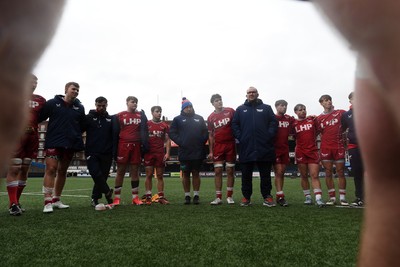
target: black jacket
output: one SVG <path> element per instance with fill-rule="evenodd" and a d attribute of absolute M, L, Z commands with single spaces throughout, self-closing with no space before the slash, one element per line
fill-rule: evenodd
<path fill-rule="evenodd" d="M 178 154 L 179 160 L 201 160 L 205 159 L 205 144 L 208 139 L 208 130 L 203 117 L 194 113 L 187 114 L 182 111 L 180 115 L 176 116 L 173 120 L 170 127 L 169 135 L 170 139 L 174 141 L 179 147 Z"/>
<path fill-rule="evenodd" d="M 85 153 L 88 157 L 88 155 L 97 154 L 112 155 L 113 141 L 113 130 L 112 117 L 106 112 L 103 114 L 99 113 L 95 110 L 90 110 L 86 117 L 85 124 L 86 136 Z"/>

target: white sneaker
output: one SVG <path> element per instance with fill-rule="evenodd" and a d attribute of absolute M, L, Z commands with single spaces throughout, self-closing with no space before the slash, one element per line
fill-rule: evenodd
<path fill-rule="evenodd" d="M 61 202 L 62 201 L 58 201 L 53 203 L 52 202 L 52 206 L 55 208 L 62 209 L 66 209 L 70 207 L 69 205 L 66 205 Z"/>
<path fill-rule="evenodd" d="M 326 206 L 325 205 L 325 204 L 321 199 L 317 199 L 319 200 L 316 200 L 316 205 L 321 208 L 322 207 Z"/>
<path fill-rule="evenodd" d="M 232 197 L 228 197 L 227 199 L 227 203 L 230 204 L 235 204 L 235 203 Z"/>
<path fill-rule="evenodd" d="M 52 203 L 49 203 L 45 205 L 43 211 L 43 213 L 52 213 L 53 211 L 53 207 Z"/>
<path fill-rule="evenodd" d="M 222 204 L 222 200 L 219 198 L 217 198 L 209 204 L 214 205 L 218 205 Z"/>
<path fill-rule="evenodd" d="M 306 197 L 306 200 L 304 201 L 304 205 L 312 205 L 312 201 L 311 197 Z"/>
<path fill-rule="evenodd" d="M 336 205 L 336 199 L 332 198 L 328 200 L 328 201 L 324 204 L 328 206 L 332 206 Z"/>

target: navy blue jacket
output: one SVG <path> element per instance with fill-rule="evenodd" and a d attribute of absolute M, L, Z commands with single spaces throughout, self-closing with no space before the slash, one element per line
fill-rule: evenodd
<path fill-rule="evenodd" d="M 88 157 L 88 155 L 99 154 L 112 156 L 113 149 L 113 137 L 112 118 L 106 111 L 103 115 L 95 110 L 90 110 L 86 117 L 85 124 L 86 136 L 85 153 Z"/>
<path fill-rule="evenodd" d="M 71 149 L 75 151 L 80 151 L 84 149 L 84 146 L 82 138 L 82 133 L 84 128 L 85 116 L 85 111 L 83 106 L 79 100 L 75 99 L 72 105 L 68 105 L 63 99 L 63 95 L 57 95 L 52 99 L 48 100 L 43 107 L 39 117 L 39 121 L 45 120 L 49 118 L 45 143 L 45 149 L 50 148 L 60 148 Z"/>
<path fill-rule="evenodd" d="M 182 111 L 180 115 L 176 116 L 173 120 L 170 127 L 169 135 L 170 139 L 174 141 L 179 147 L 178 154 L 179 160 L 201 160 L 205 159 L 205 144 L 208 139 L 208 130 L 203 117 L 194 113 L 187 114 Z"/>
<path fill-rule="evenodd" d="M 262 100 L 258 99 L 254 103 L 250 103 L 246 99 L 245 103 L 237 108 L 232 121 L 232 127 L 235 137 L 239 142 L 239 161 L 242 162 L 265 161 L 275 161 L 274 138 L 277 132 L 278 124 L 276 117 L 270 105 L 263 104 Z"/>
<path fill-rule="evenodd" d="M 358 144 L 356 134 L 353 116 L 353 110 L 351 107 L 349 110 L 342 114 L 341 121 L 342 130 L 345 131 L 348 129 L 347 135 L 348 143 L 357 145 Z"/>

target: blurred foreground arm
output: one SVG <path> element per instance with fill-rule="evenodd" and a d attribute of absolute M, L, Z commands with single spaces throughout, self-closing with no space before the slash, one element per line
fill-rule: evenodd
<path fill-rule="evenodd" d="M 400 1 L 386 0 L 314 0 L 316 4 L 356 51 L 360 53 L 361 61 L 360 66 L 362 70 L 356 77 L 354 106 L 355 114 L 355 121 L 363 159 L 367 174 L 365 178 L 366 190 L 366 208 L 358 262 L 358 266 L 399 266 L 400 243 L 398 241 L 400 237 L 400 210 L 396 206 L 400 189 L 400 179 L 398 170 L 400 145 L 400 112 L 399 108 L 400 98 Z"/>
<path fill-rule="evenodd" d="M 55 31 L 57 25 L 61 16 L 64 0 L 28 0 L 24 1 L 0 1 L 0 98 L 3 102 L 0 106 L 0 167 L 4 166 L 14 149 L 15 143 L 19 138 L 28 113 L 28 107 L 27 102 L 31 93 L 28 83 L 31 71 L 49 43 Z"/>

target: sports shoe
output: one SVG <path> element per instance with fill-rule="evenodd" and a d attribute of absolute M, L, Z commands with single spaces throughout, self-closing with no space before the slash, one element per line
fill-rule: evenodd
<path fill-rule="evenodd" d="M 53 203 L 52 202 L 52 206 L 55 208 L 62 209 L 66 209 L 70 207 L 71 206 L 63 204 L 61 201 L 57 201 Z"/>
<path fill-rule="evenodd" d="M 22 212 L 25 212 L 26 211 L 25 207 L 24 209 L 20 203 L 18 203 L 18 206 Z"/>
<path fill-rule="evenodd" d="M 288 207 L 288 204 L 286 200 L 282 197 L 280 197 L 277 201 L 280 206 L 284 207 Z"/>
<path fill-rule="evenodd" d="M 147 205 L 151 205 L 152 203 L 152 197 L 150 196 L 146 196 L 145 204 Z"/>
<path fill-rule="evenodd" d="M 96 207 L 99 203 L 97 199 L 92 199 L 91 201 L 91 205 L 92 207 Z"/>
<path fill-rule="evenodd" d="M 250 206 L 252 204 L 250 199 L 244 198 L 241 200 L 240 206 Z"/>
<path fill-rule="evenodd" d="M 306 197 L 306 200 L 304 201 L 304 205 L 312 205 L 312 201 L 311 197 Z"/>
<path fill-rule="evenodd" d="M 351 206 L 358 207 L 363 207 L 364 205 L 364 203 L 362 199 L 358 198 L 356 198 L 351 204 Z"/>
<path fill-rule="evenodd" d="M 154 194 L 151 199 L 153 201 L 151 202 L 158 203 L 159 202 L 160 196 L 158 194 Z"/>
<path fill-rule="evenodd" d="M 105 198 L 106 198 L 108 204 L 112 204 L 113 202 L 112 196 L 113 194 L 113 189 L 109 189 L 111 190 L 109 192 L 105 194 Z"/>
<path fill-rule="evenodd" d="M 222 204 L 222 200 L 220 198 L 216 198 L 216 199 L 209 203 L 212 205 L 218 205 Z"/>
<path fill-rule="evenodd" d="M 185 196 L 185 200 L 184 204 L 187 205 L 189 205 L 191 202 L 191 197 L 189 196 Z"/>
<path fill-rule="evenodd" d="M 269 195 L 270 196 L 267 196 L 264 200 L 263 205 L 269 207 L 275 207 L 276 205 L 277 204 L 273 201 L 273 197 Z"/>
<path fill-rule="evenodd" d="M 234 204 L 235 204 L 235 202 L 232 197 L 227 197 L 226 201 L 227 199 L 227 204 L 231 204 L 229 205 Z"/>
<path fill-rule="evenodd" d="M 200 204 L 199 200 L 199 196 L 197 195 L 196 194 L 193 198 L 193 204 L 197 205 Z"/>
<path fill-rule="evenodd" d="M 141 199 L 137 196 L 136 197 L 132 199 L 132 205 L 143 205 L 143 203 Z"/>
<path fill-rule="evenodd" d="M 344 199 L 342 200 L 340 200 L 341 207 L 342 206 L 349 206 L 349 203 Z"/>
<path fill-rule="evenodd" d="M 112 205 L 115 206 L 121 205 L 120 204 L 121 201 L 120 198 L 114 198 Z"/>
<path fill-rule="evenodd" d="M 170 203 L 165 197 L 159 197 L 158 202 L 159 204 L 166 205 Z"/>
<path fill-rule="evenodd" d="M 330 199 L 325 203 L 327 206 L 331 206 L 336 205 L 336 200 L 334 199 Z"/>
<path fill-rule="evenodd" d="M 316 205 L 320 208 L 325 206 L 325 203 L 320 199 L 318 200 L 316 200 Z"/>
<path fill-rule="evenodd" d="M 13 203 L 9 209 L 9 214 L 13 216 L 18 216 L 22 215 L 22 211 L 21 210 L 17 204 Z"/>
<path fill-rule="evenodd" d="M 43 211 L 43 213 L 52 213 L 53 211 L 53 204 L 51 203 L 49 203 L 45 205 Z"/>

